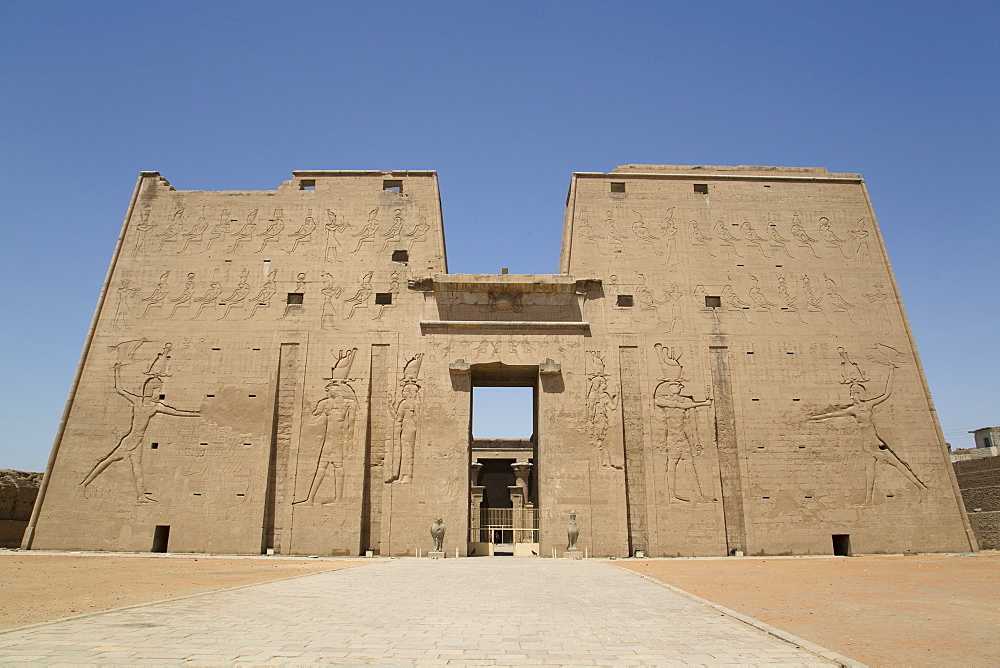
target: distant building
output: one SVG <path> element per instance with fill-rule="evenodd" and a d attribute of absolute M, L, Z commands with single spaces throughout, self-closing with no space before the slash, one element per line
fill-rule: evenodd
<path fill-rule="evenodd" d="M 1000 549 L 1000 455 L 1000 446 L 992 446 L 971 448 L 952 452 L 951 458 L 971 525 L 981 549 Z M 972 433 L 978 433 L 989 429 L 982 429 Z"/>
<path fill-rule="evenodd" d="M 974 435 L 976 448 L 988 448 L 1000 445 L 1000 426 L 984 427 L 968 432 Z"/>

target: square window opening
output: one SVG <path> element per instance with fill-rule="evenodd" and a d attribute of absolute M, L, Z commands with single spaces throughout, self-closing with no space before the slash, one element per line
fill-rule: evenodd
<path fill-rule="evenodd" d="M 386 191 L 393 192 L 397 194 L 403 194 L 403 180 L 383 180 L 383 190 Z"/>
<path fill-rule="evenodd" d="M 315 190 L 316 185 L 316 181 L 313 179 L 305 179 L 299 181 L 299 190 Z"/>
<path fill-rule="evenodd" d="M 408 250 L 394 250 L 391 259 L 395 262 L 401 262 L 403 263 L 408 262 Z"/>
<path fill-rule="evenodd" d="M 706 195 L 708 194 L 708 184 L 693 184 L 693 192 Z"/>
<path fill-rule="evenodd" d="M 850 534 L 832 534 L 833 554 L 836 556 L 851 556 Z"/>
<path fill-rule="evenodd" d="M 392 304 L 392 293 L 376 293 L 375 298 L 375 304 L 380 305 L 388 305 Z"/>
<path fill-rule="evenodd" d="M 708 308 L 721 308 L 721 296 L 705 296 L 705 306 Z"/>
<path fill-rule="evenodd" d="M 626 184 L 623 182 L 610 182 L 610 192 L 615 193 L 626 193 Z"/>
<path fill-rule="evenodd" d="M 158 443 L 156 442 L 154 442 L 150 444 L 150 448 L 156 450 L 154 449 L 158 449 Z"/>
<path fill-rule="evenodd" d="M 621 294 L 617 296 L 617 301 L 616 305 L 619 307 L 633 307 L 634 303 L 634 295 L 629 295 Z"/>
<path fill-rule="evenodd" d="M 302 305 L 304 300 L 304 293 L 288 293 L 286 303 L 289 305 Z"/>

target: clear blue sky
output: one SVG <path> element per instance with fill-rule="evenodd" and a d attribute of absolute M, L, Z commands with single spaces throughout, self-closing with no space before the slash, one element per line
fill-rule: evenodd
<path fill-rule="evenodd" d="M 958 448 L 974 445 L 967 430 L 1000 423 L 998 264 L 1000 2 L 310 2 L 36 2 L 0 0 L 0 227 L 7 296 L 0 351 L 0 467 L 42 471 L 138 170 L 158 170 L 179 189 L 274 189 L 296 169 L 434 169 L 440 173 L 451 272 L 557 272 L 563 208 L 572 171 L 605 171 L 626 163 L 821 166 L 866 177 L 947 438 Z"/>

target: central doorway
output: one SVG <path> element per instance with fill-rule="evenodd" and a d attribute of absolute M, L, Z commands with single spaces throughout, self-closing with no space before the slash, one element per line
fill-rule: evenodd
<path fill-rule="evenodd" d="M 472 556 L 538 556 L 538 498 L 536 462 L 537 444 L 537 366 L 513 366 L 494 363 L 472 366 L 471 419 L 469 433 L 469 494 L 470 512 L 468 553 Z"/>

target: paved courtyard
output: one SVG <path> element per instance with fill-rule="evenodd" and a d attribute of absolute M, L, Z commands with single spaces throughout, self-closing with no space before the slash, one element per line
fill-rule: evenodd
<path fill-rule="evenodd" d="M 133 607 L 0 633 L 0 661 L 5 663 L 66 664 L 175 664 L 220 665 L 241 664 L 433 665 L 760 665 L 769 664 L 827 666 L 836 662 L 634 574 L 596 561 L 483 558 L 436 561 L 409 559 L 383 561 L 279 581 Z"/>

